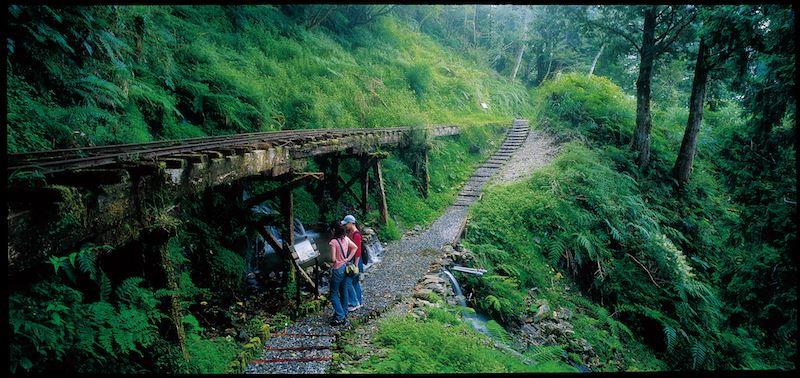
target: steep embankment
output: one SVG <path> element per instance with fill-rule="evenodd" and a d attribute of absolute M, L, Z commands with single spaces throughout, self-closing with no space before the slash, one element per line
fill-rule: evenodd
<path fill-rule="evenodd" d="M 412 373 L 441 372 L 460 373 L 545 372 L 576 371 L 562 359 L 563 349 L 558 346 L 542 346 L 540 341 L 532 346 L 524 340 L 512 340 L 512 336 L 497 322 L 476 320 L 474 309 L 458 306 L 458 291 L 442 271 L 455 262 L 459 265 L 472 257 L 470 252 L 448 244 L 434 254 L 419 252 L 420 245 L 412 243 L 404 248 L 404 253 L 392 255 L 392 264 L 403 266 L 402 261 L 417 256 L 414 260 L 423 260 L 428 270 L 425 275 L 417 268 L 418 283 L 411 289 L 393 294 L 402 300 L 376 319 L 371 319 L 341 336 L 338 343 L 342 350 L 334 360 L 333 370 L 340 373 Z M 469 192 L 480 192 L 485 182 L 504 183 L 507 176 L 525 175 L 549 162 L 554 152 L 553 140 L 541 132 L 526 133 L 527 137 L 523 143 L 515 136 L 503 143 L 517 150 L 510 153 L 511 148 L 502 149 L 485 163 L 470 180 L 477 183 Z M 452 240 L 458 232 L 460 221 L 466 219 L 465 206 L 478 198 L 460 200 L 421 237 L 427 247 L 433 247 Z M 374 292 L 380 293 L 384 283 L 374 280 L 367 280 L 366 285 Z M 538 154 L 528 155 L 533 146 L 544 147 Z"/>
<path fill-rule="evenodd" d="M 337 35 L 323 27 L 306 28 L 302 20 L 291 18 L 272 6 L 221 7 L 217 6 L 175 7 L 130 6 L 65 8 L 54 12 L 46 8 L 11 6 L 8 63 L 8 151 L 12 152 L 78 145 L 136 142 L 158 139 L 268 130 L 309 128 L 384 127 L 428 123 L 506 121 L 528 101 L 525 88 L 461 57 L 458 53 L 388 16 Z M 485 112 L 479 102 L 489 104 Z"/>
<path fill-rule="evenodd" d="M 741 261 L 728 263 L 742 246 L 734 231 L 748 224 L 737 225 L 736 206 L 717 180 L 723 180 L 712 163 L 714 139 L 725 140 L 726 136 L 710 134 L 720 125 L 736 122 L 735 109 L 725 108 L 710 112 L 709 124 L 699 137 L 709 151 L 697 157 L 692 181 L 681 191 L 676 190 L 669 173 L 686 119 L 680 120 L 680 110 L 665 111 L 656 107 L 653 137 L 653 163 L 644 172 L 636 168 L 626 145 L 634 123 L 634 102 L 607 79 L 570 74 L 545 83 L 536 92 L 538 126 L 570 141 L 553 163 L 519 183 L 489 187 L 482 199 L 473 207 L 465 245 L 476 256 L 472 265 L 490 271 L 482 277 L 463 276 L 469 291 L 474 293 L 474 305 L 523 338 L 538 339 L 550 332 L 550 344 L 561 345 L 575 359 L 595 370 L 648 370 L 670 368 L 707 369 L 789 367 L 793 311 L 786 309 L 787 324 L 771 326 L 781 343 L 762 337 L 764 329 L 748 321 L 740 298 L 759 287 L 748 280 Z M 719 273 L 734 277 L 742 291 L 731 297 L 729 282 L 720 279 Z M 551 332 L 553 321 L 569 318 L 570 331 Z M 754 306 L 753 319 L 762 311 Z M 772 300 L 787 300 L 782 295 Z"/>

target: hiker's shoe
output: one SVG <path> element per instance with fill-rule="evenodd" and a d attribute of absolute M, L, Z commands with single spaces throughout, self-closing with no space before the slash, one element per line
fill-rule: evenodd
<path fill-rule="evenodd" d="M 331 321 L 331 325 L 334 326 L 339 326 L 346 325 L 347 323 L 346 319 L 335 319 Z"/>
<path fill-rule="evenodd" d="M 353 312 L 351 311 L 355 311 L 363 307 L 363 305 L 359 304 L 360 305 L 352 306 L 348 306 L 348 311 Z"/>

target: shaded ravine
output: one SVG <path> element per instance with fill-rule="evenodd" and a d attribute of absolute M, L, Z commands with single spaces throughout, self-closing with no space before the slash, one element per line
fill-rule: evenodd
<path fill-rule="evenodd" d="M 528 121 L 517 119 L 508 131 L 505 139 L 498 151 L 478 168 L 459 193 L 454 203 L 425 232 L 405 237 L 386 246 L 382 261 L 363 273 L 364 307 L 348 314 L 348 321 L 356 322 L 375 316 L 409 294 L 419 280 L 427 271 L 430 265 L 440 254 L 439 250 L 445 243 L 453 243 L 460 235 L 471 203 L 479 199 L 484 184 L 499 171 L 529 136 Z M 251 362 L 244 371 L 250 374 L 278 373 L 285 374 L 325 373 L 330 365 L 333 347 L 337 333 L 345 329 L 329 325 L 332 314 L 331 306 L 326 306 L 324 311 L 304 318 L 275 333 L 265 342 L 263 356 Z"/>

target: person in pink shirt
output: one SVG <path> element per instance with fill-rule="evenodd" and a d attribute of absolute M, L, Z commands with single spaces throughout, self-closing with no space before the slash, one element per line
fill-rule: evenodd
<path fill-rule="evenodd" d="M 329 294 L 334 312 L 334 318 L 331 325 L 342 325 L 346 324 L 345 295 L 345 264 L 354 257 L 358 248 L 354 242 L 347 237 L 343 226 L 338 222 L 332 222 L 330 229 L 332 238 L 329 244 L 332 255 L 333 264 L 331 268 L 330 289 Z"/>
<path fill-rule="evenodd" d="M 345 300 L 348 306 L 348 311 L 355 311 L 363 306 L 363 298 L 360 277 L 364 268 L 362 254 L 362 236 L 356 225 L 356 218 L 352 215 L 346 215 L 340 223 L 344 226 L 347 236 L 356 244 L 357 248 L 353 262 L 359 268 L 359 273 L 354 276 L 345 276 Z"/>

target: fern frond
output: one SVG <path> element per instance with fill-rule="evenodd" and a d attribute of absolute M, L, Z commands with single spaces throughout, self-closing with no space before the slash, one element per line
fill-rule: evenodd
<path fill-rule="evenodd" d="M 107 275 L 104 272 L 100 271 L 100 277 L 99 281 L 100 295 L 101 300 L 108 302 L 112 293 L 112 289 L 111 282 Z"/>
<path fill-rule="evenodd" d="M 604 219 L 605 222 L 609 228 L 610 232 L 610 234 L 615 241 L 622 242 L 623 240 L 622 234 L 620 233 L 618 229 L 611 224 L 608 220 L 609 219 Z"/>
<path fill-rule="evenodd" d="M 138 286 L 145 280 L 141 277 L 131 277 L 124 281 L 117 287 L 116 292 L 118 300 L 122 303 L 128 304 L 132 304 L 138 296 L 138 292 L 142 289 Z"/>
<path fill-rule="evenodd" d="M 550 263 L 554 265 L 558 262 L 563 255 L 566 248 L 564 244 L 561 239 L 556 237 L 550 240 L 547 244 L 547 249 L 548 253 L 547 256 Z"/>
<path fill-rule="evenodd" d="M 663 330 L 665 336 L 667 348 L 667 351 L 671 353 L 674 350 L 676 337 L 677 337 L 677 333 L 675 329 L 674 328 L 667 325 L 664 325 Z"/>
<path fill-rule="evenodd" d="M 694 343 L 691 348 L 692 357 L 693 359 L 692 363 L 693 369 L 698 369 L 705 361 L 707 356 L 706 349 L 703 345 L 698 343 Z"/>
<path fill-rule="evenodd" d="M 93 281 L 97 281 L 96 257 L 94 253 L 90 248 L 85 250 L 81 250 L 77 257 L 78 266 L 82 272 L 88 274 Z"/>

